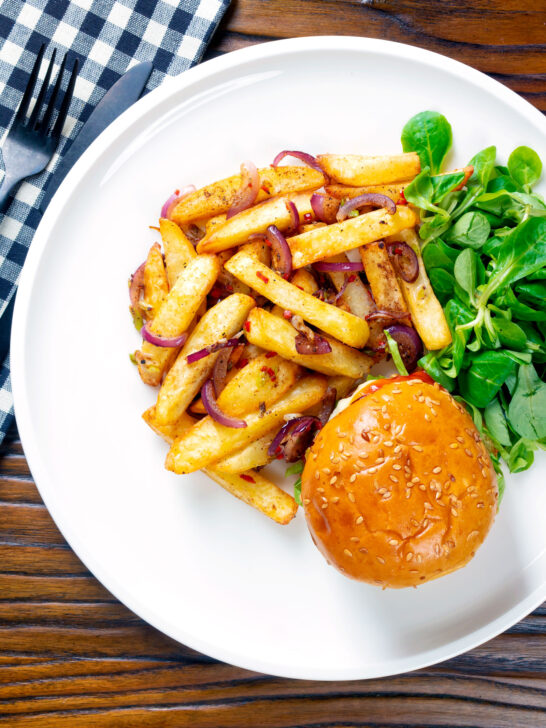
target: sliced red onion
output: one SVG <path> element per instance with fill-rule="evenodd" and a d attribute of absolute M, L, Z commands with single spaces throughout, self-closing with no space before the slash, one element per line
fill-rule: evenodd
<path fill-rule="evenodd" d="M 289 228 L 286 232 L 286 235 L 290 235 L 295 233 L 298 230 L 300 222 L 299 215 L 297 208 L 294 202 L 286 199 L 285 204 L 290 215 L 291 219 L 291 224 Z"/>
<path fill-rule="evenodd" d="M 313 429 L 319 429 L 323 426 L 318 417 L 311 416 L 302 416 L 291 419 L 283 425 L 273 440 L 268 449 L 268 453 L 271 457 L 275 457 L 281 454 L 287 462 L 294 462 L 300 459 L 311 442 L 313 433 Z"/>
<path fill-rule="evenodd" d="M 258 171 L 255 164 L 251 161 L 247 160 L 242 163 L 240 168 L 241 178 L 241 185 L 235 196 L 231 206 L 226 214 L 226 219 L 229 219 L 240 212 L 247 209 L 253 205 L 257 197 L 260 187 L 260 180 Z"/>
<path fill-rule="evenodd" d="M 366 321 L 371 321 L 379 319 L 387 319 L 398 320 L 407 319 L 410 317 L 409 313 L 405 312 L 404 313 L 392 312 L 384 310 L 376 310 L 366 315 L 365 318 Z"/>
<path fill-rule="evenodd" d="M 186 359 L 188 364 L 193 363 L 221 349 L 234 347 L 240 343 L 239 338 L 244 334 L 241 331 L 236 337 L 229 339 L 217 342 L 202 349 L 187 355 Z"/>
<path fill-rule="evenodd" d="M 292 255 L 286 239 L 279 229 L 275 225 L 271 225 L 267 229 L 266 235 L 267 239 L 271 245 L 272 252 L 271 261 L 273 269 L 285 279 L 289 279 L 292 272 Z"/>
<path fill-rule="evenodd" d="M 396 211 L 396 205 L 390 197 L 377 193 L 365 193 L 349 200 L 340 207 L 337 213 L 337 218 L 338 222 L 345 220 L 352 211 L 361 207 L 369 205 L 386 208 L 390 214 L 394 214 Z"/>
<path fill-rule="evenodd" d="M 273 161 L 272 166 L 277 167 L 282 159 L 287 156 L 291 156 L 298 159 L 306 164 L 320 172 L 324 175 L 324 172 L 318 163 L 315 157 L 307 153 L 299 151 L 292 151 L 284 150 L 277 154 Z"/>
<path fill-rule="evenodd" d="M 188 185 L 181 190 L 177 190 L 166 200 L 161 209 L 160 218 L 172 219 L 170 217 L 173 210 L 180 201 L 192 193 L 196 191 L 196 187 L 193 185 Z"/>
<path fill-rule="evenodd" d="M 363 271 L 363 266 L 362 262 L 342 261 L 344 262 L 321 262 L 314 264 L 314 268 L 320 272 L 344 272 L 348 271 L 353 272 L 359 272 Z"/>
<path fill-rule="evenodd" d="M 135 313 L 137 312 L 140 300 L 144 287 L 144 274 L 146 263 L 145 261 L 135 270 L 130 279 L 129 290 L 130 304 L 131 310 Z"/>
<path fill-rule="evenodd" d="M 410 373 L 415 370 L 418 361 L 423 354 L 423 346 L 421 340 L 415 330 L 411 327 L 399 324 L 396 324 L 386 329 L 390 335 L 397 343 L 400 355 L 408 372 Z"/>
<path fill-rule="evenodd" d="M 183 231 L 193 244 L 195 245 L 205 236 L 205 232 L 198 227 L 198 226 L 192 223 L 187 226 L 185 226 Z"/>
<path fill-rule="evenodd" d="M 328 198 L 324 195 L 316 193 L 313 193 L 310 199 L 311 206 L 313 210 L 316 219 L 321 222 L 329 222 L 327 212 L 325 208 L 325 203 Z"/>
<path fill-rule="evenodd" d="M 345 276 L 344 275 L 344 280 L 342 285 L 338 292 L 336 294 L 334 298 L 334 301 L 336 305 L 338 301 L 341 298 L 345 291 L 349 282 L 349 277 Z"/>
<path fill-rule="evenodd" d="M 228 365 L 232 352 L 231 348 L 225 348 L 220 353 L 215 362 L 212 373 L 212 378 L 216 397 L 218 397 L 225 386 L 228 368 Z"/>
<path fill-rule="evenodd" d="M 322 403 L 321 409 L 318 415 L 318 419 L 323 427 L 329 419 L 335 407 L 337 397 L 337 393 L 336 389 L 332 387 L 328 387 L 324 396 Z"/>
<path fill-rule="evenodd" d="M 201 398 L 205 409 L 212 419 L 224 426 L 234 428 L 246 428 L 247 424 L 244 420 L 232 417 L 223 412 L 218 405 L 214 392 L 214 385 L 212 380 L 208 379 L 203 385 L 201 389 Z"/>
<path fill-rule="evenodd" d="M 298 333 L 295 338 L 295 347 L 297 352 L 302 355 L 327 354 L 331 352 L 332 350 L 330 343 L 324 338 L 317 334 L 315 334 L 313 338 L 308 338 L 304 333 Z"/>
<path fill-rule="evenodd" d="M 140 332 L 144 340 L 156 346 L 168 348 L 176 348 L 183 345 L 187 339 L 188 335 L 186 331 L 178 337 L 163 337 L 150 331 L 148 323 L 142 326 L 142 327 Z"/>
<path fill-rule="evenodd" d="M 417 278 L 419 274 L 419 262 L 416 254 L 412 248 L 407 244 L 403 242 L 388 243 L 388 251 L 392 258 L 396 269 L 404 281 L 409 282 L 414 282 Z"/>

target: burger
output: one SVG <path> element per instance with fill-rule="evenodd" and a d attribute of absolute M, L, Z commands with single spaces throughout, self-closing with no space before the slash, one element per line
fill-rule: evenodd
<path fill-rule="evenodd" d="M 302 500 L 311 537 L 328 562 L 348 577 L 383 587 L 411 587 L 447 574 L 466 565 L 484 540 L 492 524 L 497 508 L 498 491 L 496 475 L 487 451 L 469 414 L 450 394 L 422 371 L 412 375 L 372 381 L 358 389 L 341 411 L 337 410 L 320 432 L 308 452 L 302 476 Z"/>

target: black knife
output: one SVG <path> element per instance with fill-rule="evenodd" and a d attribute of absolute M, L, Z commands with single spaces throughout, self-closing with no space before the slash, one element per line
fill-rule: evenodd
<path fill-rule="evenodd" d="M 88 147 L 111 122 L 138 100 L 144 88 L 153 69 L 152 62 L 143 62 L 131 68 L 111 87 L 98 104 L 84 124 L 60 162 L 48 184 L 45 194 L 40 204 L 40 212 L 44 212 L 58 188 L 74 164 Z"/>
<path fill-rule="evenodd" d="M 40 212 L 44 212 L 61 183 L 79 158 L 94 140 L 123 112 L 138 100 L 153 69 L 152 62 L 143 62 L 131 68 L 111 87 L 98 104 L 82 127 L 63 157 L 49 182 L 43 199 L 40 204 Z M 15 293 L 0 320 L 0 366 L 9 350 L 12 318 L 15 298 Z"/>

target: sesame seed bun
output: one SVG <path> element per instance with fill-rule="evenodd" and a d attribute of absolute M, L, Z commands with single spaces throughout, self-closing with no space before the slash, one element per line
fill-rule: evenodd
<path fill-rule="evenodd" d="M 487 535 L 496 514 L 498 493 L 496 475 L 486 449 L 468 412 L 423 372 L 416 375 L 376 381 L 354 395 L 350 405 L 330 420 L 320 432 L 308 454 L 302 477 L 302 498 L 308 525 L 314 541 L 328 561 L 347 576 L 381 586 L 396 588 L 414 586 L 449 573 L 467 564 Z"/>

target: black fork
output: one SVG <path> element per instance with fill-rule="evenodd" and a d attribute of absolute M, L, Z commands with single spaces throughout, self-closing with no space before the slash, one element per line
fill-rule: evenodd
<path fill-rule="evenodd" d="M 27 119 L 27 114 L 38 76 L 45 49 L 43 44 L 39 51 L 23 96 L 2 149 L 5 168 L 5 176 L 0 189 L 0 213 L 11 193 L 21 180 L 41 172 L 46 167 L 57 148 L 72 98 L 78 70 L 78 59 L 74 60 L 67 88 L 61 103 L 55 123 L 52 123 L 68 56 L 64 56 L 48 101 L 41 115 L 52 74 L 56 53 L 54 49 L 32 113 Z"/>

